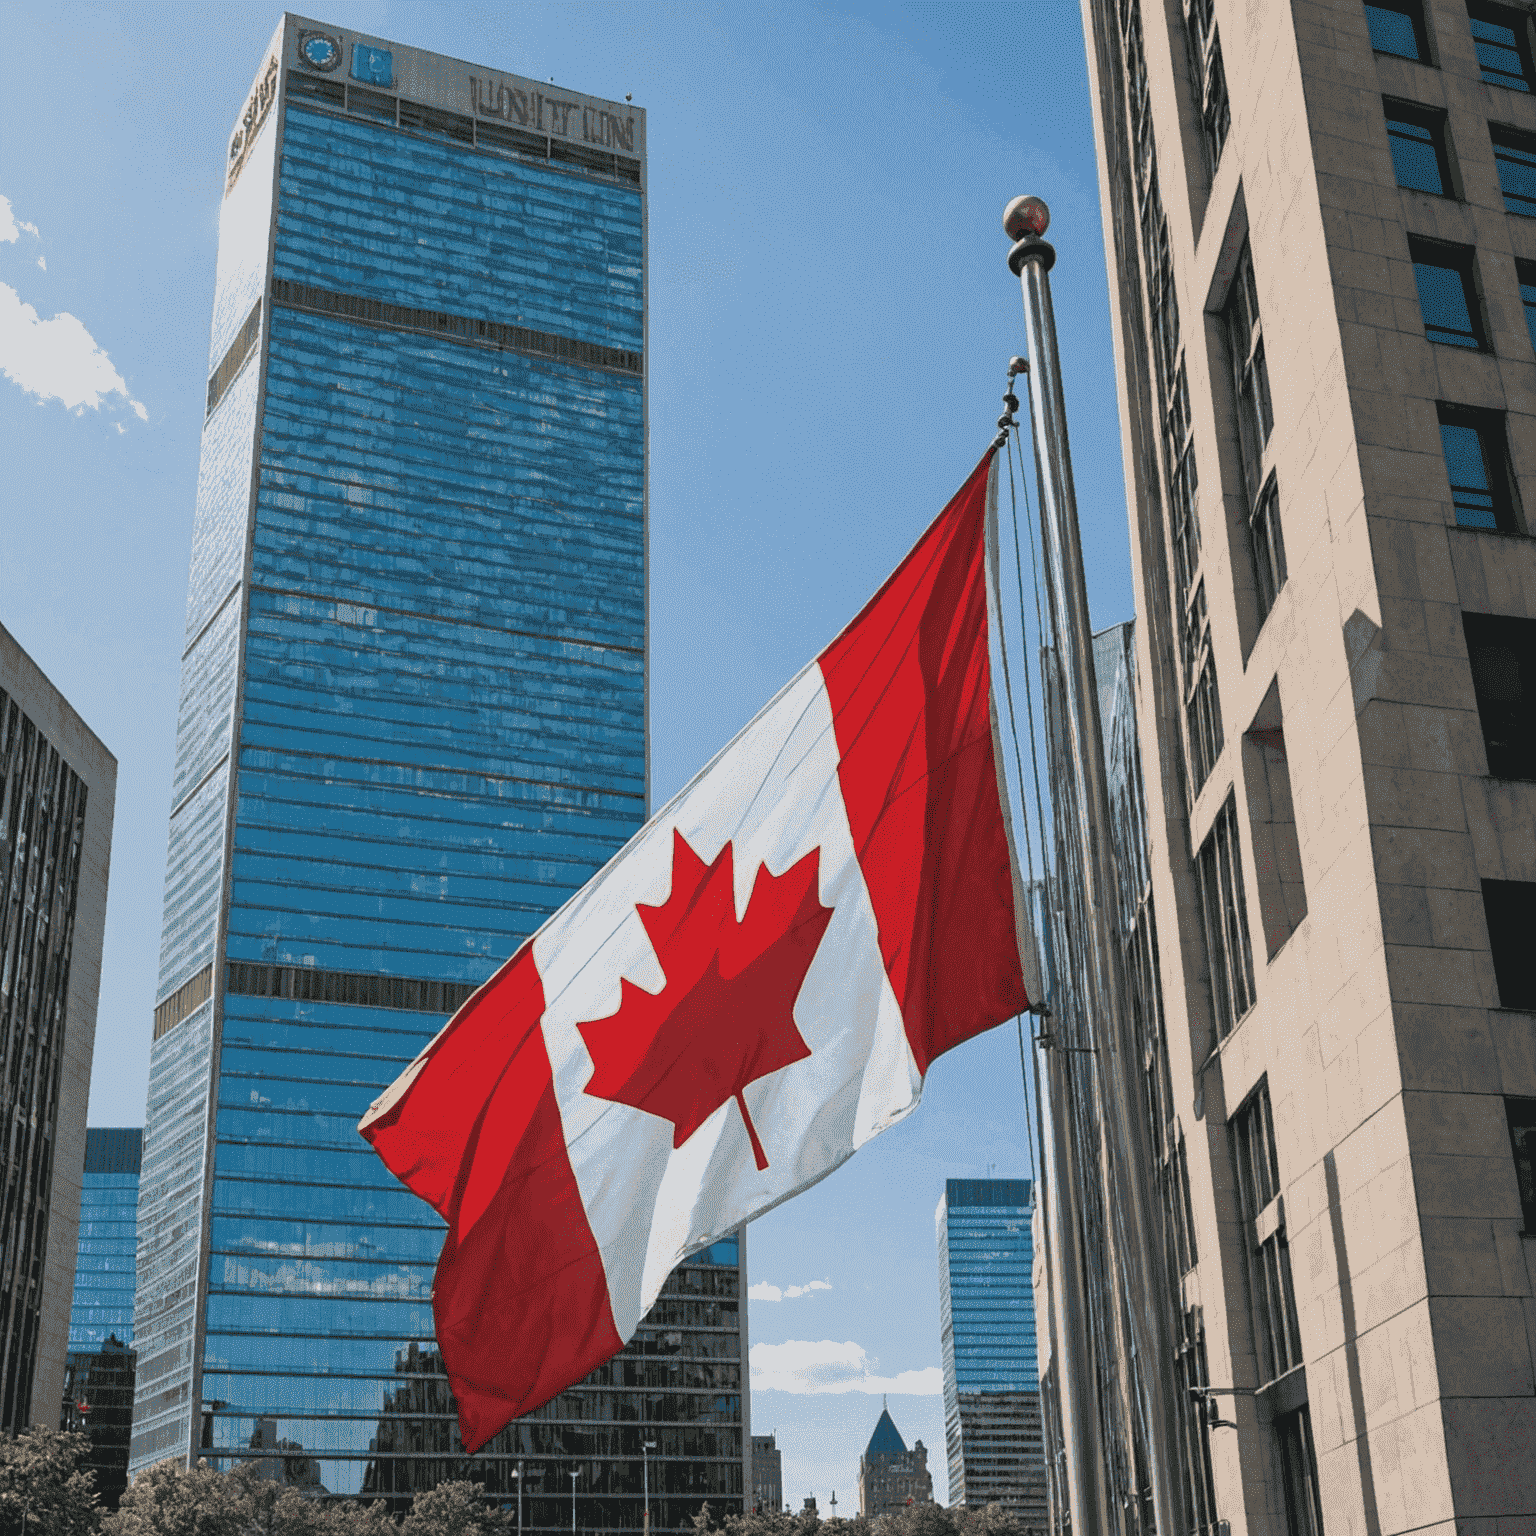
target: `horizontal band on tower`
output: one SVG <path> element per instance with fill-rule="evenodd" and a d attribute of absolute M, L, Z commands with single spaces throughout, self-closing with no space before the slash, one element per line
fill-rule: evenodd
<path fill-rule="evenodd" d="M 254 348 L 260 332 L 261 302 L 258 298 L 244 324 L 208 382 L 205 418 L 210 416 L 242 369 Z"/>
<path fill-rule="evenodd" d="M 416 308 L 282 279 L 272 279 L 273 302 L 309 313 L 338 317 L 393 330 L 436 336 L 462 344 L 548 357 L 584 366 L 643 376 L 643 354 L 534 329 L 444 312 Z"/>
<path fill-rule="evenodd" d="M 153 1039 L 157 1040 L 189 1015 L 212 995 L 212 966 L 210 962 L 154 1009 Z"/>
<path fill-rule="evenodd" d="M 228 961 L 227 992 L 232 995 L 278 998 L 380 1008 L 444 1015 L 453 1014 L 473 993 L 479 984 L 403 977 L 301 966 L 290 966 Z"/>

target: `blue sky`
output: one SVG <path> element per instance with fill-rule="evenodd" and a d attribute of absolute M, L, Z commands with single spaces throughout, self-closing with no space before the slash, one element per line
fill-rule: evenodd
<path fill-rule="evenodd" d="M 964 477 L 993 433 L 1007 357 L 1025 349 L 1018 287 L 1005 267 L 1001 207 L 1019 191 L 1048 198 L 1059 259 L 1053 277 L 1095 626 L 1131 616 L 1128 552 L 1106 289 L 1080 13 L 1070 0 L 960 0 L 914 5 L 370 4 L 333 0 L 322 19 L 648 108 L 649 118 L 653 768 L 660 804 L 851 617 Z M 91 1123 L 142 1124 L 185 595 L 224 144 L 279 13 L 265 5 L 0 5 L 0 410 L 0 617 L 119 757 L 119 785 Z M 829 1179 L 751 1227 L 753 1429 L 778 1431 L 791 1503 L 812 1494 L 852 1512 L 857 1461 L 887 1391 L 898 1428 L 928 1444 L 938 1497 L 945 1493 L 933 1211 L 946 1176 L 1029 1175 L 1017 1046 L 1005 1028 L 936 1063 L 922 1108 Z"/>

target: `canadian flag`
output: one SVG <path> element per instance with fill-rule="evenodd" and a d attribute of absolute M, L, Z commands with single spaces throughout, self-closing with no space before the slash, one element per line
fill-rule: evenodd
<path fill-rule="evenodd" d="M 1024 904 L 1011 849 L 990 684 L 986 558 L 992 461 L 990 452 L 885 585 L 847 629 L 477 992 L 366 1115 L 359 1128 L 393 1172 L 449 1223 L 433 1289 L 437 1335 L 470 1451 L 613 1356 L 631 1336 L 677 1262 L 823 1177 L 917 1105 L 928 1064 L 941 1053 L 1029 1007 Z"/>

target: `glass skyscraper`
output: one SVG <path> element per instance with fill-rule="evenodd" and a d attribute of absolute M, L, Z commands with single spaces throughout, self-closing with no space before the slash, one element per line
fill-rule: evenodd
<path fill-rule="evenodd" d="M 88 1434 L 92 1446 L 85 1465 L 94 1472 L 96 1488 L 107 1508 L 114 1509 L 126 1484 L 136 1357 L 132 1348 L 136 1255 L 136 1225 L 143 1131 L 135 1128 L 87 1128 L 78 1245 L 60 1426 Z"/>
<path fill-rule="evenodd" d="M 659 1308 L 671 1318 L 582 1395 L 569 1394 L 465 1463 L 432 1335 L 430 1289 L 443 1229 L 433 1212 L 398 1185 L 355 1131 L 358 1117 L 472 991 L 639 827 L 647 806 L 645 127 L 643 112 L 289 15 L 275 34 L 229 141 L 192 555 L 140 1211 L 133 1467 L 205 1454 L 222 1466 L 249 1455 L 312 1491 L 402 1494 L 467 1471 L 512 1501 L 519 1456 L 551 1458 L 522 1468 L 528 1492 L 559 1490 L 558 1505 L 526 1512 L 568 1528 L 573 1470 L 583 1526 L 637 1524 L 644 1440 L 655 1439 L 650 1486 L 667 1488 L 666 1457 L 689 1452 L 716 1506 L 742 1486 L 740 1339 L 734 1243 L 682 1268 Z"/>
<path fill-rule="evenodd" d="M 979 1506 L 1000 1502 L 1035 1524 L 1045 1523 L 1046 1505 L 1032 1276 L 1031 1181 L 1019 1179 L 949 1179 L 936 1211 L 940 1285 L 942 1363 L 950 1505 Z"/>
<path fill-rule="evenodd" d="M 69 1334 L 70 1355 L 92 1352 L 112 1336 L 122 1345 L 132 1344 L 136 1253 L 136 1227 L 143 1131 L 138 1128 L 92 1128 L 87 1129 L 77 1258 Z"/>

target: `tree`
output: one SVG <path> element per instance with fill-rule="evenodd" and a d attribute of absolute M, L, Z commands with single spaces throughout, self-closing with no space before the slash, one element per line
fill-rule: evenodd
<path fill-rule="evenodd" d="M 99 1529 L 103 1513 L 95 1492 L 93 1472 L 81 1468 L 80 1461 L 90 1452 L 90 1440 L 84 1435 L 33 1427 L 19 1436 L 0 1439 L 0 1536 L 80 1536 L 90 1536 Z"/>
<path fill-rule="evenodd" d="M 327 1524 L 325 1507 L 271 1476 L 263 1476 L 263 1468 L 254 1462 L 245 1462 L 226 1476 L 226 1489 L 237 1501 L 243 1536 L 325 1536 Z"/>
<path fill-rule="evenodd" d="M 323 1506 L 322 1536 L 396 1536 L 400 1523 L 390 1515 L 386 1505 L 381 1502 L 360 1503 L 354 1500 L 345 1500 Z"/>
<path fill-rule="evenodd" d="M 247 1536 L 246 1485 L 211 1469 L 205 1460 L 190 1470 L 177 1461 L 163 1461 L 139 1473 L 121 1498 L 119 1509 L 102 1523 L 102 1536 Z"/>
<path fill-rule="evenodd" d="M 406 1516 L 401 1529 L 403 1536 L 504 1536 L 510 1525 L 509 1517 L 500 1508 L 487 1504 L 481 1486 L 467 1481 L 450 1481 L 439 1484 L 435 1489 L 416 1494 L 410 1514 Z"/>

